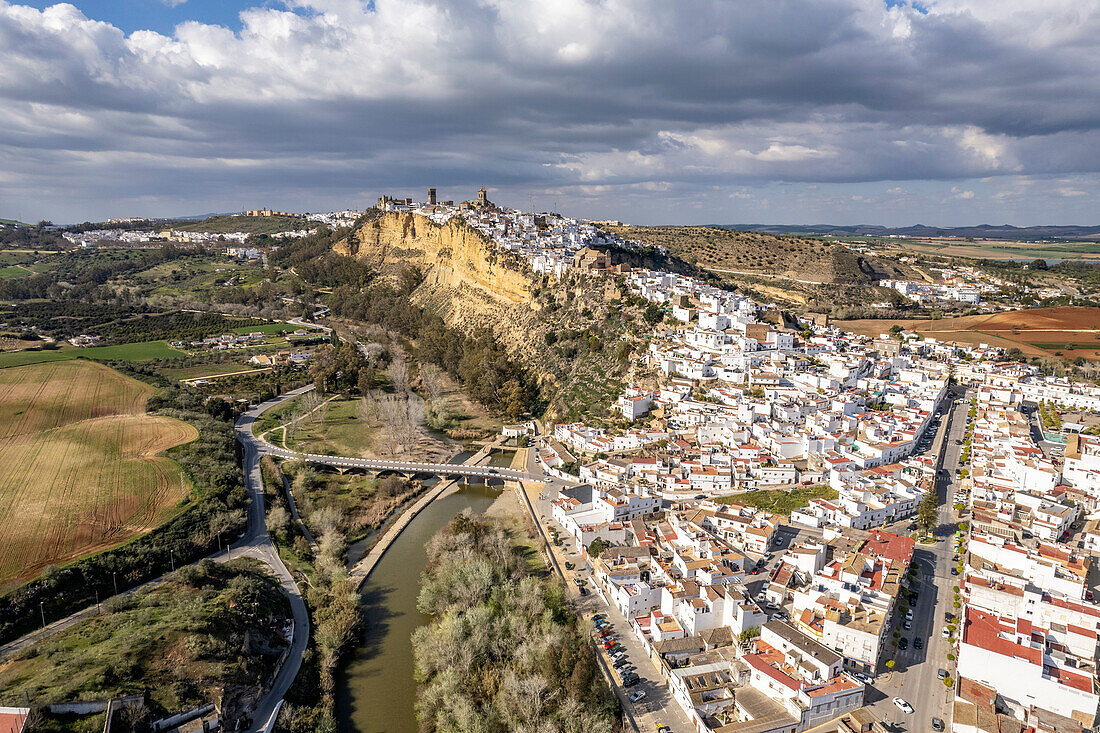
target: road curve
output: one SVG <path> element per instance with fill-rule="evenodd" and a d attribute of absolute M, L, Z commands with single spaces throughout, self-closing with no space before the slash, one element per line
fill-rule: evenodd
<path fill-rule="evenodd" d="M 232 548 L 258 558 L 273 570 L 290 601 L 294 624 L 291 648 L 270 689 L 257 706 L 253 714 L 253 722 L 249 730 L 267 733 L 272 730 L 284 697 L 297 675 L 309 637 L 309 619 L 306 606 L 296 583 L 272 544 L 266 527 L 262 477 L 259 463 L 267 445 L 252 434 L 252 427 L 259 415 L 284 401 L 311 390 L 313 385 L 286 393 L 249 409 L 238 418 L 235 427 L 237 440 L 242 444 L 244 476 L 250 499 L 246 536 Z"/>

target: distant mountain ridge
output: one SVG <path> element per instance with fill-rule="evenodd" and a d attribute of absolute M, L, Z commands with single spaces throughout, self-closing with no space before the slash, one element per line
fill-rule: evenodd
<path fill-rule="evenodd" d="M 940 227 L 921 225 L 894 228 L 877 225 L 807 225 L 713 224 L 714 228 L 773 234 L 798 234 L 849 236 L 953 237 L 1016 240 L 1057 239 L 1090 239 L 1100 237 L 1100 225 L 1092 226 L 1052 225 L 1046 226 L 1017 227 L 1010 225 L 980 225 L 968 227 Z"/>

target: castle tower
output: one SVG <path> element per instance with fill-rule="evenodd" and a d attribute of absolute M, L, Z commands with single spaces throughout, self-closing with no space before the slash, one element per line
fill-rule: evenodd
<path fill-rule="evenodd" d="M 478 191 L 478 197 L 477 201 L 480 206 L 486 206 L 488 203 L 486 188 L 483 185 Z"/>
<path fill-rule="evenodd" d="M 437 203 L 436 196 L 436 188 L 429 188 L 428 191 L 428 201 L 427 201 L 429 205 L 434 205 Z"/>

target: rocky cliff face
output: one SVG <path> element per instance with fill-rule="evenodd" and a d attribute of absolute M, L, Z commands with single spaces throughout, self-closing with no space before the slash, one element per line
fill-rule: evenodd
<path fill-rule="evenodd" d="M 532 281 L 523 265 L 513 256 L 499 250 L 481 234 L 463 222 L 453 220 L 440 227 L 421 215 L 410 213 L 389 213 L 366 224 L 334 247 L 338 253 L 363 259 L 380 271 L 392 270 L 404 263 L 413 265 L 425 272 L 432 283 L 443 288 L 473 287 L 506 304 L 526 304 L 531 302 Z"/>
<path fill-rule="evenodd" d="M 534 277 L 517 257 L 501 250 L 465 222 L 452 220 L 442 227 L 417 214 L 391 212 L 365 224 L 334 247 L 336 252 L 363 260 L 379 272 L 397 274 L 405 264 L 417 267 L 427 276 L 412 297 L 415 303 L 439 314 L 447 322 L 468 332 L 478 328 L 490 328 L 514 356 L 527 362 L 534 339 L 534 318 L 538 305 L 533 297 Z"/>

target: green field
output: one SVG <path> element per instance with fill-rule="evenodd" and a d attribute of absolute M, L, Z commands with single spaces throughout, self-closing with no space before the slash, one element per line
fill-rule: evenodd
<path fill-rule="evenodd" d="M 773 490 L 760 490 L 716 499 L 719 503 L 744 505 L 788 516 L 792 511 L 802 508 L 812 499 L 836 499 L 838 495 L 836 491 L 827 486 L 810 486 L 795 488 L 789 491 L 779 489 Z"/>
<path fill-rule="evenodd" d="M 76 359 L 81 357 L 100 360 L 143 361 L 184 356 L 184 352 L 169 347 L 165 341 L 151 341 L 126 344 L 84 348 L 65 347 L 53 350 L 8 352 L 0 354 L 0 368 Z"/>
<path fill-rule="evenodd" d="M 182 224 L 174 228 L 188 231 L 199 232 L 224 233 L 231 232 L 245 232 L 251 234 L 274 234 L 279 232 L 313 228 L 319 225 L 315 222 L 310 222 L 302 218 L 276 216 L 270 217 L 257 217 L 224 215 L 211 217 L 200 222 Z"/>
<path fill-rule="evenodd" d="M 20 265 L 9 265 L 5 266 L 0 266 L 0 279 L 11 279 L 23 277 L 32 274 L 32 271 Z"/>

